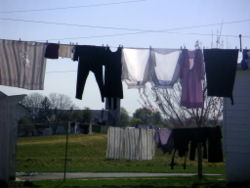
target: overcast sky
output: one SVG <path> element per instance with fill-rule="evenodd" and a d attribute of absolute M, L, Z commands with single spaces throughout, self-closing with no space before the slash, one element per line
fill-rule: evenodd
<path fill-rule="evenodd" d="M 189 49 L 194 49 L 195 40 L 199 40 L 205 48 L 216 47 L 215 36 L 221 29 L 222 39 L 225 48 L 232 48 L 239 47 L 239 42 L 238 35 L 242 33 L 243 39 L 243 47 L 250 46 L 250 0 L 178 0 L 52 0 L 0 0 L 0 38 L 4 39 L 21 40 L 44 41 L 66 43 L 72 42 L 80 44 L 93 45 L 109 45 L 114 49 L 121 44 L 125 47 L 144 47 L 173 48 L 179 48 L 184 45 Z M 101 102 L 98 88 L 92 73 L 88 78 L 82 100 L 74 99 L 75 93 L 77 62 L 74 62 L 70 59 L 60 59 L 56 60 L 48 60 L 47 63 L 45 79 L 45 90 L 40 92 L 44 94 L 48 94 L 52 92 L 62 93 L 70 96 L 79 107 L 89 107 L 93 109 L 102 109 L 105 105 Z M 128 90 L 126 84 L 123 82 L 124 92 L 124 99 L 121 104 L 128 110 L 130 114 L 136 109 L 140 107 L 138 94 L 137 90 L 133 89 Z M 30 93 L 30 91 L 22 89 L 0 86 L 0 90 L 7 93 L 9 95 Z M 154 31 L 158 30 L 163 32 L 137 32 L 141 30 Z M 60 73 L 57 71 L 66 71 Z"/>

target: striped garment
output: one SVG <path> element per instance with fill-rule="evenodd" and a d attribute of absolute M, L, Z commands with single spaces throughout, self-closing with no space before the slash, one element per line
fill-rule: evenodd
<path fill-rule="evenodd" d="M 124 129 L 117 127 L 109 127 L 108 130 L 108 139 L 107 143 L 106 158 L 111 159 L 119 159 L 123 158 L 124 144 Z"/>
<path fill-rule="evenodd" d="M 154 137 L 155 135 L 155 130 L 151 129 L 141 129 L 132 127 L 128 127 L 124 129 L 123 128 L 115 127 L 109 127 L 108 132 L 108 140 L 106 154 L 106 158 L 111 159 L 117 159 L 138 160 L 152 160 L 155 154 L 155 146 L 156 146 Z"/>
<path fill-rule="evenodd" d="M 10 86 L 15 87 L 23 88 L 31 90 L 44 90 L 44 81 L 46 65 L 46 60 L 44 56 L 46 48 L 46 44 L 34 42 L 17 41 L 9 40 L 0 40 L 0 85 Z"/>

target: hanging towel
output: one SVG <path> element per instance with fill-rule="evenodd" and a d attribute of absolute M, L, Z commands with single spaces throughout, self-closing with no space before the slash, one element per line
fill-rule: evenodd
<path fill-rule="evenodd" d="M 58 53 L 59 51 L 59 44 L 53 43 L 49 43 L 47 46 L 45 54 L 46 59 L 47 58 L 54 59 L 58 59 L 59 55 Z"/>
<path fill-rule="evenodd" d="M 207 85 L 207 90 L 208 96 L 227 97 L 231 98 L 232 105 L 234 103 L 233 100 L 233 89 L 236 71 L 237 65 L 238 54 L 238 50 L 232 49 L 205 49 L 204 52 L 205 67 L 206 71 Z"/>
<path fill-rule="evenodd" d="M 181 54 L 181 50 L 167 49 L 160 49 L 152 48 L 151 51 L 151 62 L 153 67 L 152 68 L 152 80 L 154 87 L 167 88 L 171 88 L 176 82 L 179 78 L 180 70 L 179 62 L 179 58 Z"/>
<path fill-rule="evenodd" d="M 10 86 L 15 87 L 23 88 L 31 90 L 44 90 L 44 81 L 46 64 L 46 60 L 44 56 L 46 48 L 46 44 L 34 42 L 15 41 L 7 40 L 0 40 L 0 85 Z"/>
<path fill-rule="evenodd" d="M 202 82 L 201 82 L 204 78 L 205 71 L 204 68 L 203 55 L 201 50 L 189 51 L 185 48 L 182 52 L 180 63 L 181 68 L 180 69 L 180 80 L 182 88 L 181 99 L 180 105 L 189 108 L 202 108 L 203 106 L 203 95 Z"/>
<path fill-rule="evenodd" d="M 122 73 L 122 79 L 126 81 L 128 88 L 141 88 L 145 87 L 145 83 L 149 81 L 150 79 L 149 68 L 150 50 L 148 49 L 125 48 L 124 48 L 123 47 L 122 54 L 122 64 L 123 68 Z"/>
<path fill-rule="evenodd" d="M 61 44 L 60 43 L 59 48 L 58 56 L 64 58 L 72 58 L 72 55 L 74 46 L 73 45 L 69 45 Z"/>

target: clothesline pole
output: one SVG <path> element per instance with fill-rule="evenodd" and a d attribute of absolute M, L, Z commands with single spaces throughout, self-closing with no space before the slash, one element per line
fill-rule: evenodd
<path fill-rule="evenodd" d="M 67 125 L 66 136 L 65 150 L 64 165 L 64 179 L 62 180 L 66 181 L 66 175 L 67 167 L 67 163 L 68 149 L 68 139 L 70 127 L 70 120 Z"/>
<path fill-rule="evenodd" d="M 198 152 L 197 150 L 198 156 L 198 168 L 197 166 L 198 170 L 198 178 L 201 179 L 202 179 L 203 174 L 202 173 L 203 168 L 202 167 L 202 144 L 200 143 L 198 143 Z M 201 125 L 199 122 L 198 125 L 199 129 L 201 126 Z"/>

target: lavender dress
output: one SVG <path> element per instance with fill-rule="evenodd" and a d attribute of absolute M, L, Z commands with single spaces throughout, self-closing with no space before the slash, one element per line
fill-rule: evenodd
<path fill-rule="evenodd" d="M 188 51 L 187 49 L 183 49 L 182 56 L 180 64 L 181 68 L 180 73 L 181 86 L 182 86 L 181 100 L 180 105 L 189 108 L 199 108 L 203 107 L 203 96 L 202 85 L 201 81 L 204 77 L 205 72 L 204 65 L 203 55 L 201 50 Z"/>

